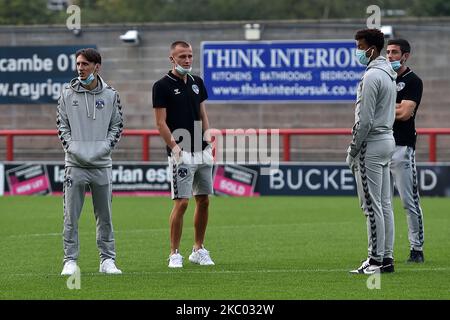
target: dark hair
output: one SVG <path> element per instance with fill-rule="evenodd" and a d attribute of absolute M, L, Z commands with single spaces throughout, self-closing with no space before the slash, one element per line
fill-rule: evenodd
<path fill-rule="evenodd" d="M 411 52 L 411 48 L 409 43 L 407 40 L 403 39 L 392 39 L 388 41 L 388 45 L 398 45 L 400 48 L 402 54 Z"/>
<path fill-rule="evenodd" d="M 78 56 L 82 55 L 90 62 L 101 64 L 101 56 L 97 50 L 93 48 L 83 48 L 85 49 L 81 49 L 76 52 L 76 58 L 78 58 Z"/>
<path fill-rule="evenodd" d="M 384 46 L 384 34 L 378 29 L 363 29 L 356 32 L 355 36 L 355 40 L 359 40 L 364 39 L 370 47 L 371 46 L 375 46 L 380 53 Z"/>
<path fill-rule="evenodd" d="M 185 48 L 188 48 L 192 46 L 187 42 L 185 41 L 179 40 L 174 42 L 173 42 L 170 47 L 171 50 L 174 50 L 176 46 L 180 45 L 181 46 Z"/>

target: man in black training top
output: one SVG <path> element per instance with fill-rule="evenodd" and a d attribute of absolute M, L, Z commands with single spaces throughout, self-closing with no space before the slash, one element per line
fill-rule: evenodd
<path fill-rule="evenodd" d="M 420 263 L 424 262 L 423 247 L 424 241 L 423 216 L 419 198 L 417 174 L 415 162 L 415 149 L 416 141 L 415 118 L 421 100 L 423 88 L 422 80 L 408 67 L 405 64 L 410 55 L 411 50 L 410 45 L 405 39 L 395 39 L 388 42 L 386 53 L 389 60 L 393 68 L 397 73 L 397 80 L 396 116 L 393 129 L 396 144 L 395 151 L 390 164 L 390 168 L 392 177 L 392 192 L 394 182 L 399 193 L 403 206 L 407 213 L 408 231 L 408 236 L 410 244 L 410 256 L 407 262 L 415 262 Z"/>
<path fill-rule="evenodd" d="M 212 181 L 212 171 L 213 157 L 208 132 L 209 124 L 205 106 L 207 92 L 202 79 L 197 76 L 191 75 L 193 56 L 192 46 L 184 41 L 177 41 L 171 44 L 169 58 L 172 64 L 172 69 L 161 79 L 154 84 L 152 93 L 156 122 L 159 131 L 167 146 L 169 164 L 171 175 L 171 194 L 174 204 L 170 217 L 170 240 L 171 244 L 168 267 L 173 268 L 181 268 L 183 264 L 183 258 L 179 252 L 183 223 L 183 217 L 188 205 L 189 200 L 194 194 L 196 202 L 194 217 L 194 245 L 188 261 L 201 265 L 214 265 L 209 253 L 203 246 L 208 219 L 209 194 L 213 194 Z"/>

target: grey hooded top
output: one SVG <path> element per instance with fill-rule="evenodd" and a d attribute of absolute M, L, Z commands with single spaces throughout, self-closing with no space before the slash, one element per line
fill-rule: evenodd
<path fill-rule="evenodd" d="M 380 56 L 370 62 L 358 86 L 355 110 L 355 123 L 352 129 L 353 139 L 348 149 L 350 156 L 355 157 L 360 151 L 363 142 L 388 139 L 393 139 L 393 126 L 395 118 L 395 106 L 397 93 L 395 80 L 397 76 L 396 72 L 392 68 L 390 62 L 384 57 Z"/>
<path fill-rule="evenodd" d="M 71 80 L 70 84 L 63 89 L 58 102 L 57 113 L 57 121 L 58 135 L 62 143 L 65 154 L 65 165 L 86 168 L 98 168 L 111 167 L 112 163 L 111 154 L 112 150 L 120 139 L 123 128 L 122 108 L 120 103 L 120 99 L 117 91 L 106 84 L 99 75 L 97 87 L 90 91 L 83 87 L 77 78 Z"/>

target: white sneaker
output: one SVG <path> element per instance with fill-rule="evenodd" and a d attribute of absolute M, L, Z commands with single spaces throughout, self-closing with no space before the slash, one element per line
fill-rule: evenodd
<path fill-rule="evenodd" d="M 100 265 L 99 272 L 109 274 L 122 274 L 122 271 L 116 267 L 115 263 L 113 259 L 105 259 Z"/>
<path fill-rule="evenodd" d="M 183 257 L 178 253 L 178 249 L 174 254 L 170 255 L 168 260 L 169 262 L 168 267 L 171 268 L 182 268 L 183 266 Z"/>
<path fill-rule="evenodd" d="M 202 246 L 203 247 L 195 251 L 193 248 L 192 252 L 189 257 L 189 261 L 196 264 L 203 265 L 215 265 L 210 256 L 208 251 Z"/>
<path fill-rule="evenodd" d="M 377 263 L 376 261 L 370 258 L 367 258 L 367 260 L 364 260 L 359 268 L 354 270 L 351 270 L 350 273 L 355 274 L 373 274 L 381 271 L 381 263 Z"/>
<path fill-rule="evenodd" d="M 77 264 L 75 260 L 69 260 L 65 262 L 63 269 L 61 273 L 62 276 L 69 276 L 74 274 L 77 270 Z"/>

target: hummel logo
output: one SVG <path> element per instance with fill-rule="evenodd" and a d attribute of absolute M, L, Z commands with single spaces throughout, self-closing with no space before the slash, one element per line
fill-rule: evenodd
<path fill-rule="evenodd" d="M 72 102 L 72 106 L 78 106 L 79 104 L 78 100 L 73 100 Z"/>
<path fill-rule="evenodd" d="M 181 93 L 179 90 L 180 89 L 174 89 L 174 94 L 177 95 Z"/>

